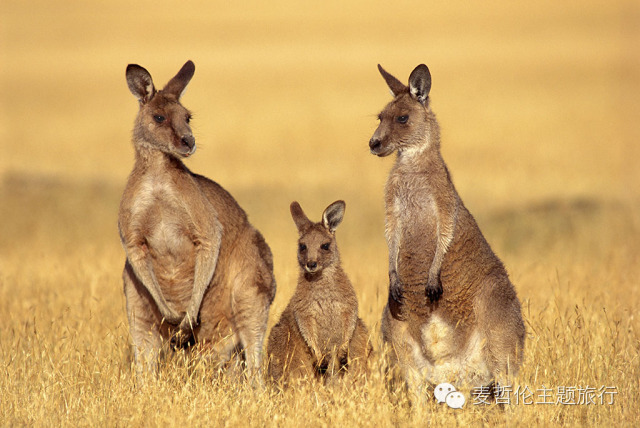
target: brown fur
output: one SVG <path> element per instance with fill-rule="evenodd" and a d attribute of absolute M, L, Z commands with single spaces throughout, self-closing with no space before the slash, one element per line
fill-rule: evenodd
<path fill-rule="evenodd" d="M 389 249 L 389 268 L 390 290 L 388 303 L 384 310 L 381 326 L 384 340 L 391 347 L 393 356 L 411 390 L 416 394 L 427 384 L 451 383 L 458 387 L 483 387 L 494 381 L 505 382 L 507 376 L 516 373 L 521 363 L 525 332 L 519 301 L 502 263 L 493 252 L 455 189 L 440 151 L 440 134 L 438 122 L 430 107 L 431 76 L 426 65 L 420 65 L 411 74 L 408 88 L 378 66 L 394 97 L 379 115 L 380 124 L 369 143 L 372 153 L 383 157 L 397 151 L 397 157 L 388 179 L 386 189 L 386 236 Z"/>
<path fill-rule="evenodd" d="M 139 99 L 140 107 L 133 132 L 135 163 L 122 197 L 119 215 L 119 230 L 127 258 L 123 275 L 130 329 L 135 349 L 135 359 L 138 372 L 148 369 L 155 372 L 162 343 L 175 338 L 196 342 L 225 363 L 237 347 L 244 348 L 247 367 L 251 376 L 260 368 L 262 347 L 270 306 L 276 291 L 271 252 L 262 236 L 249 222 L 245 213 L 232 196 L 216 183 L 189 170 L 181 160 L 195 152 L 195 142 L 189 124 L 190 113 L 180 104 L 179 98 L 196 69 L 190 60 L 163 90 L 156 91 L 149 73 L 138 65 L 128 65 L 127 82 L 132 93 Z"/>
<path fill-rule="evenodd" d="M 270 334 L 268 344 L 269 366 L 269 378 L 285 383 L 292 378 L 324 376 L 328 380 L 332 380 L 347 369 L 350 373 L 363 372 L 372 349 L 366 327 L 358 315 L 358 302 L 352 285 L 342 268 L 334 233 L 336 227 L 342 221 L 345 205 L 343 201 L 336 201 L 325 210 L 322 222 L 314 223 L 309 220 L 297 202 L 291 203 L 291 212 L 300 235 L 298 243 L 298 260 L 301 270 L 295 293 Z"/>

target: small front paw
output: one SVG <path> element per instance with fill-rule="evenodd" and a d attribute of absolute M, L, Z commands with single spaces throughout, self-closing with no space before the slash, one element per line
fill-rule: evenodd
<path fill-rule="evenodd" d="M 398 304 L 402 304 L 404 299 L 402 285 L 399 280 L 396 275 L 396 277 L 391 277 L 390 280 L 389 294 L 392 299 Z"/>
<path fill-rule="evenodd" d="M 185 315 L 185 313 L 179 313 L 172 311 L 170 312 L 173 312 L 164 316 L 164 322 L 165 322 L 170 325 L 175 326 L 184 321 Z"/>
<path fill-rule="evenodd" d="M 183 318 L 178 328 L 178 330 L 184 334 L 191 335 L 193 330 L 198 324 L 198 320 L 188 312 L 187 312 Z"/>
<path fill-rule="evenodd" d="M 179 325 L 173 331 L 171 339 L 171 344 L 174 349 L 183 348 L 195 344 L 194 328 L 198 325 L 193 318 L 187 312 L 183 317 Z"/>
<path fill-rule="evenodd" d="M 439 275 L 429 278 L 426 288 L 425 293 L 426 295 L 432 303 L 440 299 L 443 293 L 443 289 L 440 280 Z"/>
<path fill-rule="evenodd" d="M 180 330 L 174 330 L 172 335 L 170 339 L 170 343 L 171 347 L 175 350 L 180 349 L 184 349 L 189 347 L 195 345 L 195 338 L 192 332 L 187 332 Z"/>

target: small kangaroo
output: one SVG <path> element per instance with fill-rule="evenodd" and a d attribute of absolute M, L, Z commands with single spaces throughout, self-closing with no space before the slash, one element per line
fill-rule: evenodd
<path fill-rule="evenodd" d="M 516 374 L 522 361 L 525 331 L 519 300 L 502 263 L 492 250 L 456 191 L 440 151 L 440 129 L 430 105 L 431 75 L 426 65 L 421 64 L 410 74 L 408 87 L 377 65 L 394 98 L 379 115 L 380 123 L 369 143 L 371 153 L 381 157 L 397 152 L 397 158 L 390 172 L 385 190 L 386 222 L 385 234 L 389 250 L 389 298 L 382 317 L 381 328 L 384 340 L 392 349 L 392 360 L 396 362 L 411 392 L 420 396 L 420 390 L 430 384 L 451 383 L 458 387 L 484 387 L 496 382 L 503 383 L 508 375 Z"/>
<path fill-rule="evenodd" d="M 337 201 L 328 206 L 324 212 L 321 222 L 315 223 L 309 220 L 298 203 L 294 201 L 289 207 L 299 233 L 298 248 L 298 259 L 300 273 L 296 290 L 288 305 L 270 334 L 268 344 L 269 365 L 268 370 L 270 379 L 286 384 L 289 378 L 322 376 L 329 383 L 347 369 L 352 373 L 364 370 L 369 356 L 372 350 L 366 326 L 358 316 L 358 301 L 352 285 L 341 266 L 340 257 L 335 237 L 335 229 L 342 221 L 346 204 L 342 201 Z"/>
<path fill-rule="evenodd" d="M 127 256 L 123 276 L 130 330 L 134 345 L 136 372 L 155 371 L 163 341 L 179 339 L 202 345 L 225 364 L 237 347 L 244 350 L 248 376 L 253 377 L 260 369 L 262 349 L 270 305 L 276 292 L 271 251 L 262 236 L 249 222 L 245 213 L 230 194 L 215 182 L 191 172 L 181 160 L 193 154 L 196 148 L 190 125 L 191 114 L 179 101 L 195 70 L 194 62 L 188 61 L 162 90 L 156 91 L 148 70 L 134 64 L 127 65 L 126 76 L 129 89 L 139 101 L 139 110 L 133 131 L 135 163 L 126 185 L 119 209 L 119 234 Z"/>

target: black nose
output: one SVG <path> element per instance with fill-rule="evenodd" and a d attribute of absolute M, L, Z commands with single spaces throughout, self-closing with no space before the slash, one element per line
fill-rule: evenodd
<path fill-rule="evenodd" d="M 378 139 L 376 139 L 372 138 L 369 142 L 370 149 L 373 150 L 377 150 L 381 145 L 381 141 Z"/>
<path fill-rule="evenodd" d="M 313 261 L 308 261 L 310 262 L 307 262 L 306 266 L 310 269 L 315 269 L 317 266 L 317 262 Z"/>
<path fill-rule="evenodd" d="M 195 143 L 195 138 L 191 135 L 185 135 L 181 137 L 181 142 L 190 149 L 191 149 L 194 147 Z"/>

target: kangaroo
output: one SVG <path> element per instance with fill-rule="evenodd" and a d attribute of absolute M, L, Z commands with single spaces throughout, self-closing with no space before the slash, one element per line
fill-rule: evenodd
<path fill-rule="evenodd" d="M 270 333 L 268 344 L 269 365 L 268 370 L 270 379 L 285 384 L 290 378 L 311 377 L 320 377 L 330 383 L 346 370 L 362 373 L 372 349 L 366 327 L 358 315 L 358 301 L 352 285 L 342 267 L 334 231 L 342 221 L 346 205 L 344 201 L 337 201 L 328 206 L 324 212 L 321 222 L 315 223 L 309 220 L 298 203 L 294 201 L 289 207 L 299 233 L 298 248 L 298 260 L 300 271 L 297 287 L 294 294 L 279 320 Z"/>
<path fill-rule="evenodd" d="M 262 349 L 270 305 L 276 292 L 271 251 L 262 236 L 249 222 L 246 214 L 230 194 L 215 182 L 191 172 L 182 161 L 195 153 L 195 140 L 190 127 L 191 114 L 179 101 L 195 70 L 194 62 L 188 61 L 162 90 L 156 90 L 149 71 L 132 63 L 126 69 L 127 86 L 140 103 L 133 131 L 135 162 L 121 200 L 118 223 L 120 236 L 126 255 L 123 278 L 129 324 L 134 347 L 136 372 L 155 372 L 163 342 L 182 338 L 183 342 L 196 343 L 208 350 L 223 363 L 229 360 L 236 349 L 243 349 L 248 375 L 253 381 L 261 363 Z"/>
<path fill-rule="evenodd" d="M 518 298 L 504 266 L 492 250 L 456 191 L 440 151 L 440 132 L 438 123 L 430 105 L 431 73 L 424 63 L 413 69 L 407 86 L 377 65 L 394 98 L 379 115 L 380 123 L 369 143 L 371 153 L 381 157 L 397 152 L 396 160 L 390 172 L 385 191 L 386 219 L 385 233 L 389 251 L 389 297 L 381 321 L 383 340 L 391 347 L 391 361 L 396 363 L 411 393 L 418 395 L 430 384 L 452 383 L 457 387 L 483 388 L 495 382 L 504 384 L 506 377 L 517 373 L 522 360 L 525 330 Z"/>

